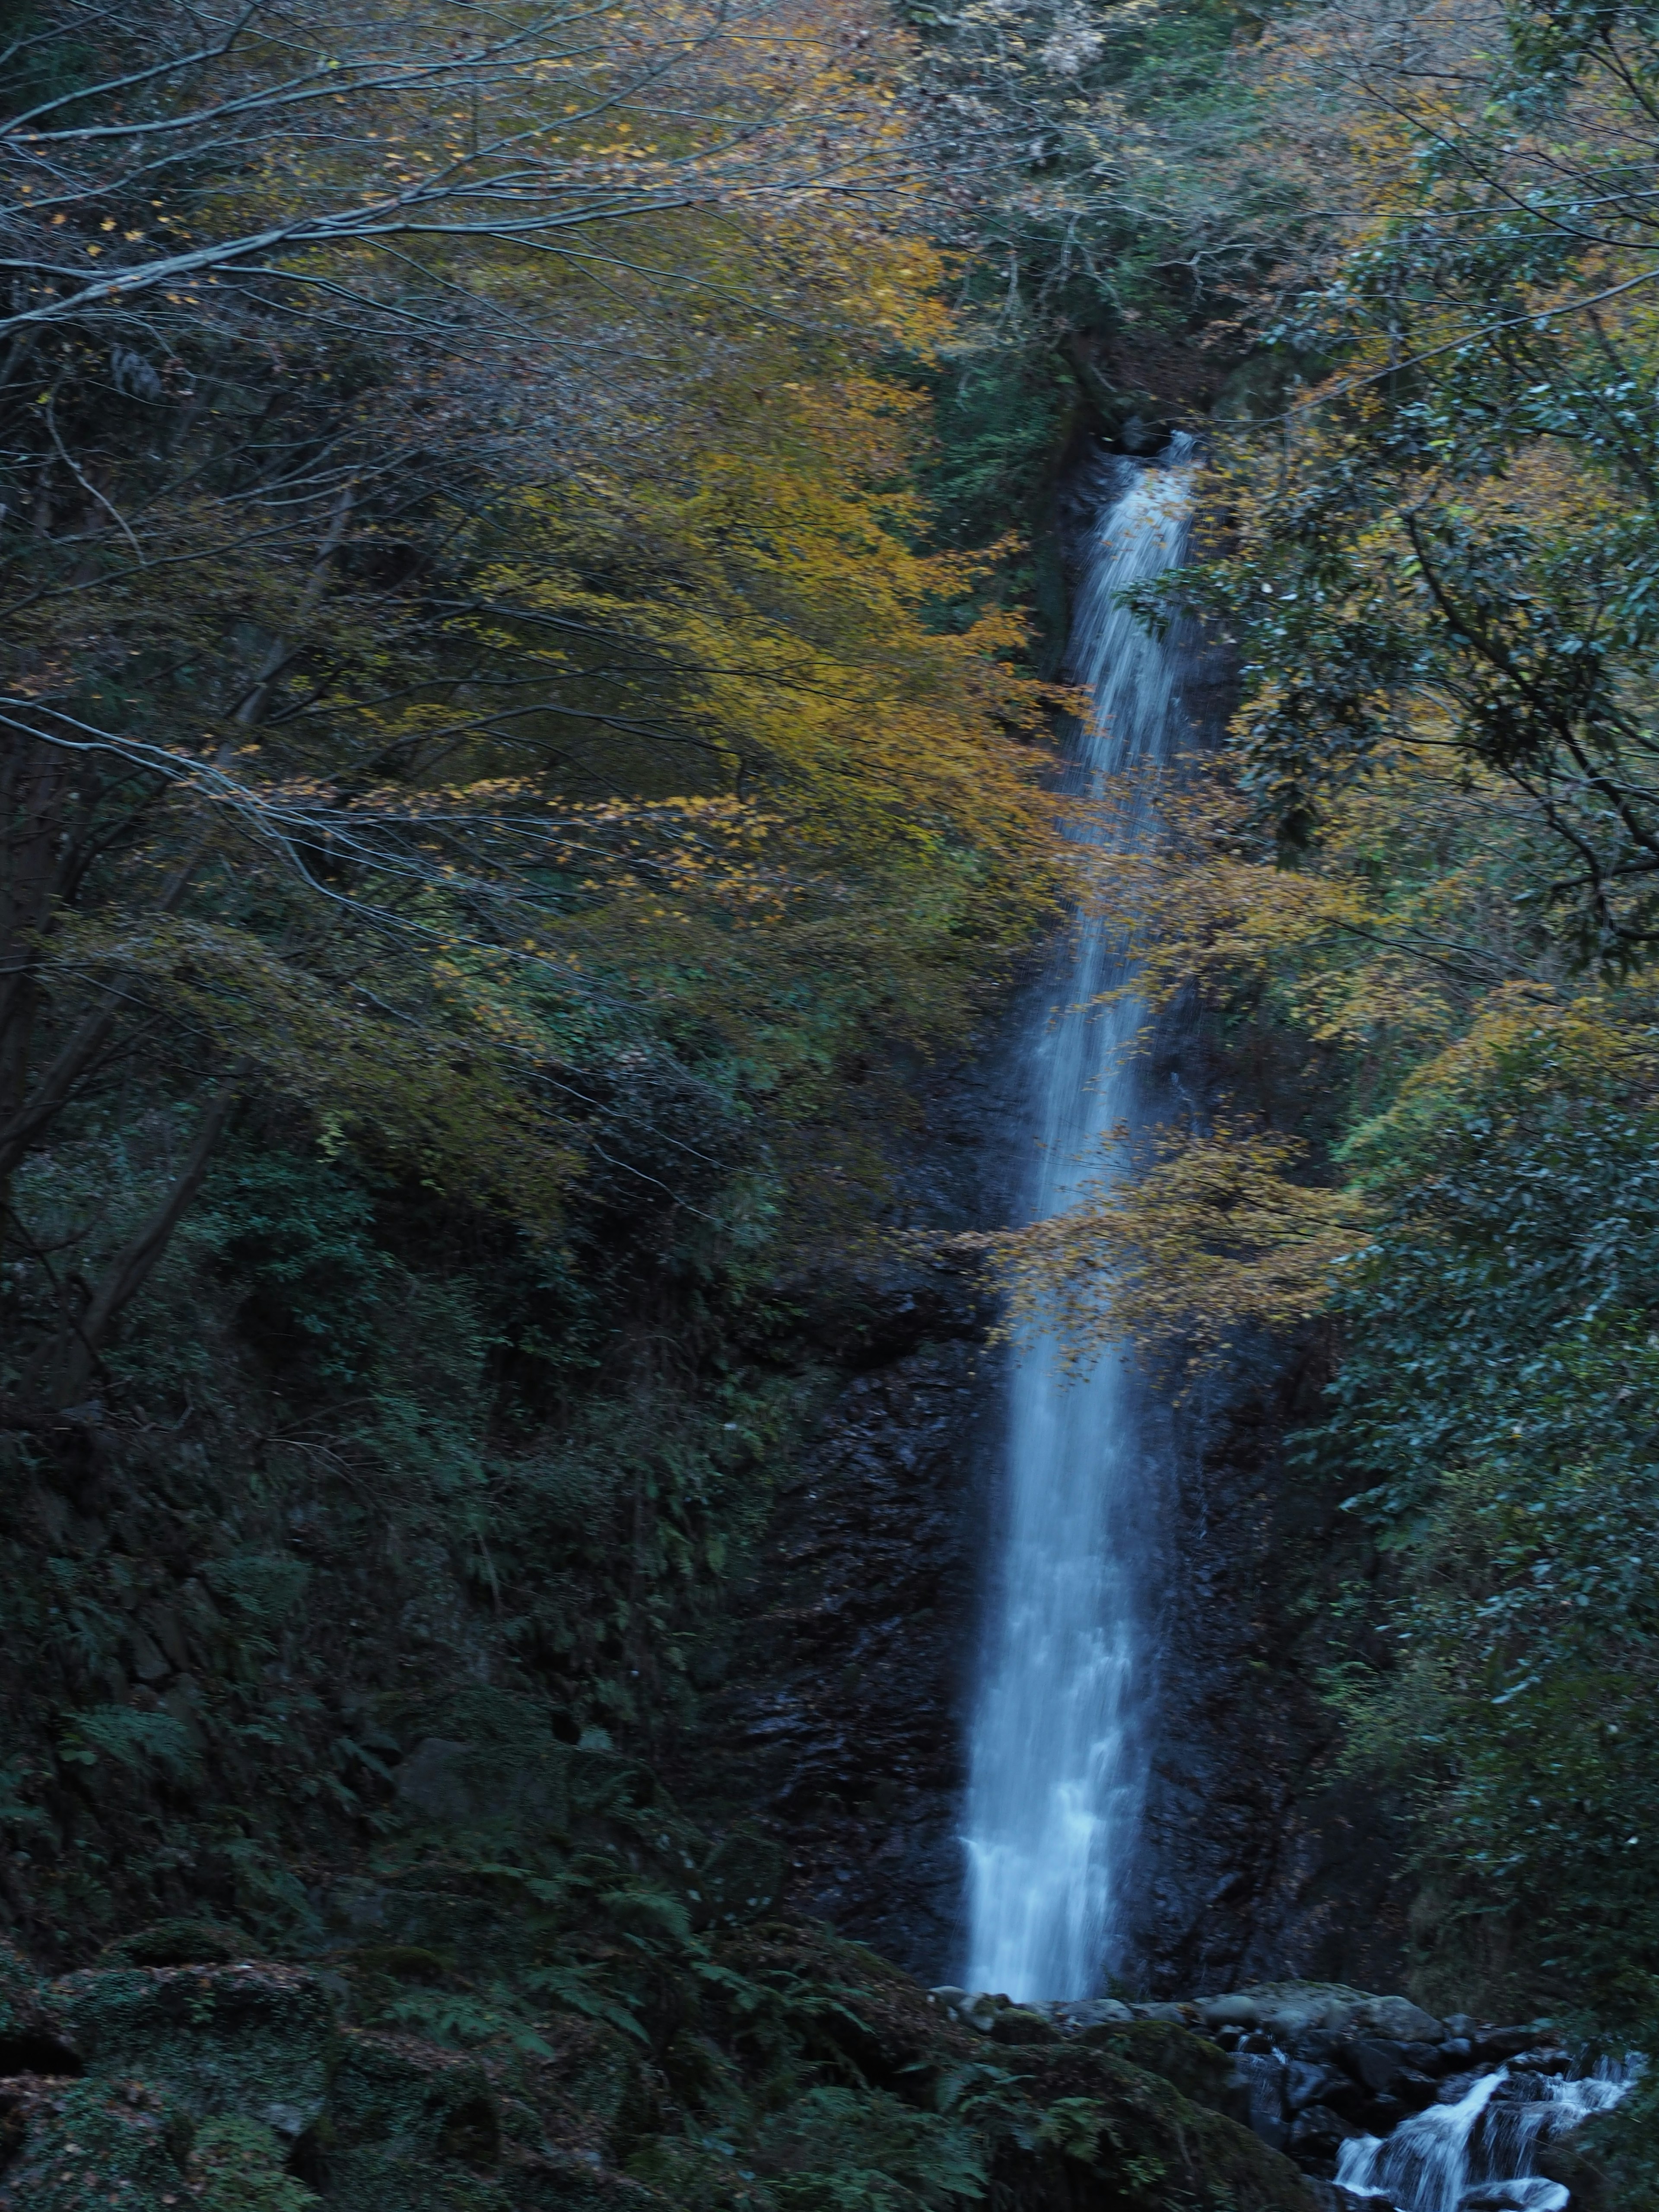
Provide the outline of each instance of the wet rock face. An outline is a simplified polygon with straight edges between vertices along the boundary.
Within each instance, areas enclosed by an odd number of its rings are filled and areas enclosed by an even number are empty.
[[[737,1597],[724,1645],[693,1663],[702,1710],[665,1771],[681,1800],[714,1820],[758,1819],[785,1849],[789,1902],[868,1943],[930,1983],[960,1970],[963,1946],[961,1815],[969,1719],[1001,1458],[1006,1355],[983,1347],[991,1308],[970,1268],[890,1268],[804,1275],[798,1303],[823,1352],[853,1369],[779,1500],[757,1573]],[[1406,1931],[1394,1832],[1371,1796],[1331,1778],[1337,1729],[1316,1687],[1321,1658],[1291,1599],[1320,1556],[1352,1531],[1335,1499],[1314,1499],[1285,1472],[1285,1431],[1314,1410],[1314,1378],[1291,1367],[1239,1376],[1224,1403],[1191,1414],[1168,1521],[1159,1674],[1137,1954],[1124,1977],[1146,1995],[1224,1989],[1267,1977],[1322,1975],[1373,1986],[1398,1979]],[[1008,1052],[951,1071],[929,1103],[909,1195],[910,1218],[947,1227],[1008,1218],[1009,1135],[1020,1070]],[[1171,1044],[1157,1070],[1195,1095],[1210,1079],[1197,1046]]]
[[[831,1407],[781,1509],[720,1689],[707,1697],[693,1753],[699,1770],[673,1778],[702,1805],[719,1800],[771,1827],[787,1854],[788,1900],[931,1980],[949,1966],[957,1946],[962,1875],[957,1815],[963,1783],[963,1689],[970,1656],[977,1561],[976,1484],[984,1427],[977,1304],[965,1284],[954,1295],[955,1340],[925,1340],[854,1381]]]
[[[1316,1686],[1327,1653],[1304,1599],[1355,1537],[1335,1488],[1325,1495],[1285,1464],[1286,1432],[1317,1415],[1320,1374],[1306,1358],[1234,1376],[1217,1403],[1193,1407],[1171,1528],[1153,1772],[1145,1830],[1146,1887],[1140,1911],[1141,1976],[1149,1992],[1225,1989],[1273,1978],[1321,1978],[1373,1988],[1401,1978],[1407,1939],[1400,1829],[1371,1791],[1334,1775],[1339,1729]]]

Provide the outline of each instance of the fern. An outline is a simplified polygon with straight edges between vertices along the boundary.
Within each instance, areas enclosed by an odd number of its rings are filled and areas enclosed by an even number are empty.
[[[143,1712],[124,1705],[106,1705],[72,1713],[60,1742],[60,1755],[72,1765],[92,1765],[101,1757],[140,1774],[167,1773],[180,1779],[188,1776],[197,1765],[197,1752],[185,1727],[167,1711]]]

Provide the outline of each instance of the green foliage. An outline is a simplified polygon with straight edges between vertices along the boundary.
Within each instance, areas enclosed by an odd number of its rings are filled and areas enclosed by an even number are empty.
[[[939,2212],[984,2197],[987,2173],[971,2135],[957,2123],[907,2106],[886,2094],[828,2086],[815,2089],[760,2130],[753,2154],[757,2172],[768,2177],[779,2212],[908,2212],[908,2207]]]
[[[1481,1968],[1482,1929],[1501,1923],[1516,1970],[1627,2027],[1649,2011],[1659,1956],[1659,1923],[1643,1863],[1659,1811],[1659,1765],[1649,1726],[1659,1604],[1652,1566],[1659,1538],[1659,1362],[1650,1291],[1659,1248],[1658,1121],[1650,1006],[1627,998],[1573,1015],[1516,1009],[1413,1083],[1398,1107],[1354,1139],[1354,1152],[1383,1221],[1350,1266],[1340,1301],[1352,1335],[1318,1444],[1369,1481],[1351,1504],[1372,1521],[1399,1574],[1388,1673],[1350,1672],[1344,1692],[1359,1757],[1383,1757],[1407,1778],[1419,1803],[1428,1865],[1438,1895],[1437,1986]]]
[[[1131,864],[1120,904],[1144,937],[1158,1000],[1193,980],[1231,1020],[1306,1047],[1308,1155],[1281,1128],[1173,1133],[1174,1179],[1160,1167],[1125,1210],[1191,1185],[1175,1258],[1228,1258],[1253,1144],[1302,1162],[1257,1249],[1244,1247],[1230,1326],[1329,1316],[1337,1374],[1308,1456],[1370,1531],[1376,1551],[1345,1601],[1350,1656],[1331,1681],[1357,1764],[1389,1777],[1414,1803],[1423,1880],[1415,1914],[1425,1992],[1450,2003],[1569,2010],[1611,2037],[1652,2038],[1659,1929],[1644,1871],[1659,1820],[1659,1768],[1651,1753],[1659,1417],[1659,1194],[1651,962],[1659,834],[1653,677],[1659,524],[1655,493],[1653,219],[1645,179],[1656,52],[1652,16],[1617,8],[1591,16],[1506,15],[1492,45],[1471,44],[1464,10],[1420,21],[1427,43],[1409,69],[1374,46],[1353,68],[1355,19],[1313,14],[1263,38],[1261,84],[1301,101],[1364,221],[1334,235],[1274,333],[1287,386],[1269,423],[1223,434],[1210,506],[1216,558],[1139,603],[1155,622],[1180,603],[1206,609],[1239,650],[1243,692],[1222,772],[1170,802],[1170,850]],[[1192,1306],[1192,1286],[1143,1234],[1153,1297]],[[1308,1273],[1275,1312],[1269,1291],[1321,1214]]]
[[[271,2130],[253,2120],[234,2117],[209,2119],[196,2132],[191,2149],[190,2179],[204,2212],[305,2212],[319,2202],[313,2191],[283,2172],[282,2151]]]

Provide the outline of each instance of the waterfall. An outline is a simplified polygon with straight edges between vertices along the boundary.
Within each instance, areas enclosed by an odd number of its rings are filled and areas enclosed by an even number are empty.
[[[1564,2185],[1536,2175],[1535,2152],[1542,2141],[1568,2132],[1584,2118],[1617,2105],[1634,2079],[1637,2062],[1601,2061],[1589,2075],[1572,2077],[1511,2072],[1507,2067],[1474,2079],[1455,2101],[1437,2104],[1401,2123],[1386,2139],[1364,2136],[1342,2146],[1337,2170],[1338,2183],[1358,2195],[1382,2196],[1404,2212],[1566,2212],[1570,2194]]]
[[[1121,1357],[1109,1352],[1085,1376],[1066,1380],[1039,1344],[1017,1364],[1010,1382],[1002,1536],[970,1738],[966,1814],[969,1986],[1031,1999],[1089,1996],[1126,1939],[1125,1910],[1143,1803],[1153,1573],[1159,1526],[1160,1456],[1142,1386]],[[1089,544],[1071,643],[1071,673],[1092,690],[1093,709],[1073,766],[1070,787],[1086,792],[1104,775],[1139,760],[1162,764],[1181,744],[1177,647],[1152,638],[1115,599],[1121,587],[1154,577],[1182,558],[1190,495],[1192,441],[1179,436],[1156,465],[1111,462]],[[1042,1219],[1073,1204],[1081,1182],[1110,1172],[1107,1148],[1114,1127],[1140,1117],[1143,1072],[1127,1054],[1145,1014],[1132,995],[1101,1007],[1099,995],[1128,979],[1112,933],[1098,921],[1082,921],[1030,1039],[1031,1133],[1039,1139],[1025,1218]],[[1115,834],[1126,848],[1144,833],[1131,817]]]

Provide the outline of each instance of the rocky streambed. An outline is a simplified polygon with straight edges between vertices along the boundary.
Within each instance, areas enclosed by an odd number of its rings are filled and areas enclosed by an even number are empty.
[[[1234,2115],[1323,2188],[1330,2212],[1571,2212],[1572,2160],[1558,2155],[1559,2144],[1586,2118],[1614,2106],[1634,2079],[1633,2063],[1576,2052],[1549,2019],[1501,2025],[1457,2014],[1437,2019],[1401,1996],[1378,1996],[1334,1984],[1279,1983],[1188,2001],[1136,2004],[1114,1998],[1014,2003],[1002,1995],[945,1986],[931,1991],[933,2002],[994,2042],[1012,2045],[1058,2039],[1109,2045],[1139,2022],[1163,2021],[1199,2035],[1230,2056]]]

